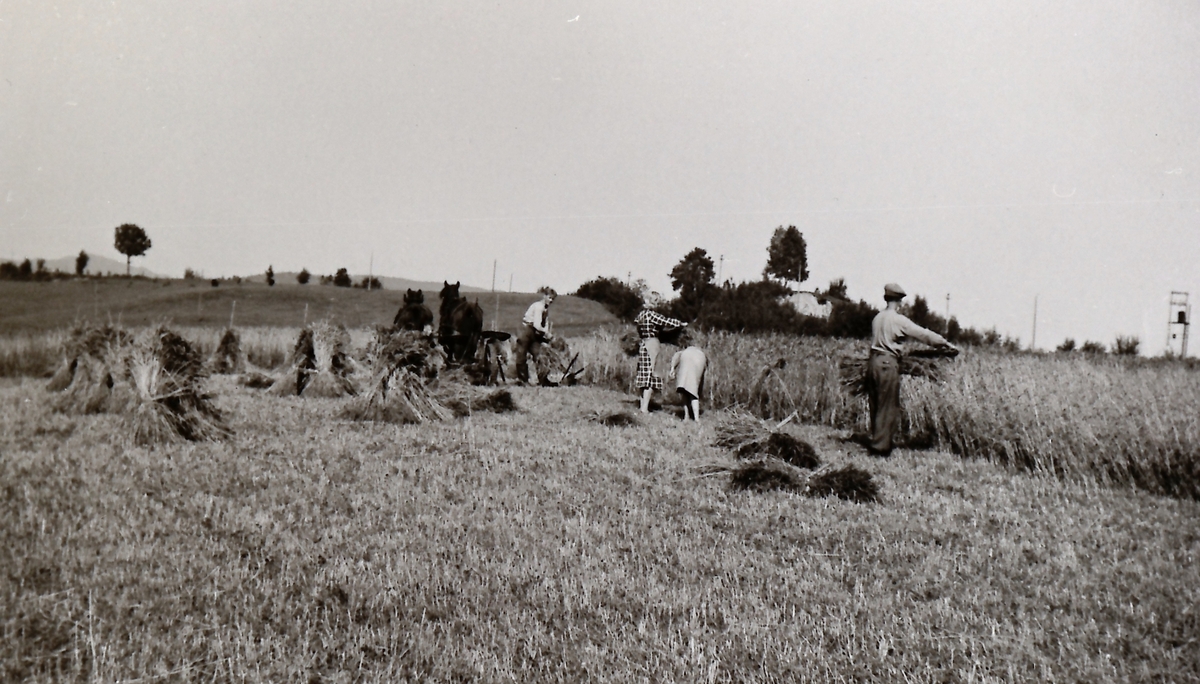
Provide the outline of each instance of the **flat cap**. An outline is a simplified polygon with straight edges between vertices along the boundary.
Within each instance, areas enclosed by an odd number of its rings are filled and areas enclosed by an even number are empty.
[[[885,297],[891,297],[902,298],[906,296],[906,293],[900,285],[893,283],[889,283],[884,286]]]

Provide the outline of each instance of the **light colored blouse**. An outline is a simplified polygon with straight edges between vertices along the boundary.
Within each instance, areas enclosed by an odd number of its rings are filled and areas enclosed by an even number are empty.
[[[702,350],[695,346],[690,346],[675,353],[672,358],[670,374],[676,378],[676,388],[685,390],[693,396],[699,398],[702,383],[707,364],[706,356]]]

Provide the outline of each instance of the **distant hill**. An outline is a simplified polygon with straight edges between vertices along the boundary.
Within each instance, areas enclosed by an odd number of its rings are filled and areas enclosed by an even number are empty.
[[[393,290],[404,291],[408,289],[421,290],[427,294],[432,293],[434,297],[442,290],[443,282],[420,281],[376,275],[385,290]],[[297,272],[275,272],[276,285],[296,285]],[[471,292],[475,293],[490,292],[486,289],[463,284],[459,287],[461,293]],[[265,283],[265,273],[260,273],[243,277],[245,281],[256,283]],[[368,275],[364,274],[357,274],[350,276],[355,284],[361,283]],[[319,284],[320,274],[314,273],[309,284]]]
[[[124,275],[126,271],[126,263],[100,255],[90,255],[85,273],[91,275],[102,275],[111,274]],[[68,273],[75,273],[75,256],[69,256],[46,261],[45,268],[50,271],[58,270]],[[159,278],[166,277],[135,265],[130,270],[131,275],[139,275],[152,278]]]
[[[325,320],[355,328],[370,328],[378,324],[390,324],[403,302],[404,289],[376,291],[313,284],[269,287],[260,283],[221,281],[214,287],[206,280],[70,279],[41,282],[0,281],[0,336],[26,331],[49,330],[68,327],[81,320],[95,323],[116,322],[131,327],[152,326],[166,322],[179,327],[224,327],[234,315],[238,327],[278,327],[294,329],[308,322]],[[599,328],[622,325],[600,303],[564,294],[556,300],[550,317],[556,332],[568,337],[586,335]],[[468,297],[481,305],[486,329],[519,333],[524,312],[540,295],[529,293],[497,293],[471,292]],[[426,290],[426,303],[436,317],[439,307],[437,292]]]

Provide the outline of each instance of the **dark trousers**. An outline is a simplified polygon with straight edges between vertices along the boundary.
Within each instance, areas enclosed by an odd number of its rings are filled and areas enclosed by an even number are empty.
[[[528,357],[536,345],[540,345],[544,340],[543,335],[530,325],[525,325],[518,337],[515,351],[516,359],[516,373],[518,382],[526,382],[528,378]],[[535,384],[539,379],[535,379]]]
[[[901,423],[899,359],[895,356],[887,353],[872,352],[869,359],[867,371],[871,427],[869,448],[874,452],[887,453],[893,449],[893,438]]]

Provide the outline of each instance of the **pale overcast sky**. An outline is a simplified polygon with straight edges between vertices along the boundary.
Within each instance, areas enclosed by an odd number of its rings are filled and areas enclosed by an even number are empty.
[[[961,321],[1031,341],[1034,299],[1038,298],[1037,345],[1050,348],[1066,337],[1110,343],[1117,334],[1138,335],[1151,354],[1163,349],[1170,290],[1188,290],[1200,304],[1200,6],[1189,1],[945,2],[465,2],[65,2],[0,0],[0,258],[59,258],[82,250],[114,257],[113,227],[131,221],[146,229],[155,244],[141,265],[163,274],[245,275],[266,270],[350,271],[490,286],[495,259],[500,287],[528,291],[547,283],[565,292],[598,275],[640,278],[669,293],[668,271],[691,247],[704,247],[734,281],[759,277],[773,227],[796,224],[808,242],[811,289],[845,276],[852,296],[880,305],[882,285],[892,280],[958,316]]]

